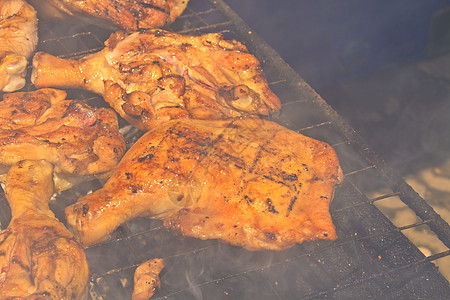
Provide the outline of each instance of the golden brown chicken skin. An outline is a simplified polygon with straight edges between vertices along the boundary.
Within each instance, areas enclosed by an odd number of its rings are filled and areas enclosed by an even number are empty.
[[[85,16],[86,15],[104,20],[126,30],[131,31],[159,28],[172,23],[182,14],[186,7],[189,0],[142,0],[138,1],[134,0],[47,0],[54,6],[71,15]]]
[[[106,43],[106,48],[99,52],[78,60],[61,59],[45,53],[36,53],[33,62],[32,82],[38,87],[80,88],[101,94],[104,98],[121,116],[139,129],[148,130],[167,120],[186,118],[212,120],[266,115],[280,108],[280,102],[276,95],[270,90],[258,60],[248,52],[245,46],[236,41],[225,41],[220,34],[207,34],[199,36],[182,35],[161,30],[153,30],[143,33],[135,33],[127,34],[120,32],[113,34]]]
[[[342,174],[336,154],[329,145],[289,130],[273,122],[257,119],[242,119],[231,121],[176,120],[167,122],[148,132],[132,146],[122,159],[114,173],[102,188],[79,199],[77,203],[66,208],[66,218],[74,233],[84,245],[88,246],[102,241],[121,224],[135,217],[142,216],[163,219],[165,226],[183,235],[205,239],[218,239],[253,250],[265,249],[282,250],[300,242],[318,239],[335,239],[336,235],[329,211],[329,205],[333,197],[335,186],[341,179]]]
[[[161,284],[159,276],[160,273],[165,266],[165,260],[160,258],[155,258],[144,262],[137,267],[134,274],[134,284],[132,296],[132,300],[146,300],[152,297]]]
[[[12,219],[8,227],[0,233],[0,299],[82,299],[86,297],[89,270],[84,251],[64,225],[57,220],[48,206],[50,199],[53,194],[53,166],[45,160],[39,161],[21,161],[14,165],[7,174],[5,193],[11,208]]]
[[[31,5],[22,0],[2,0],[0,3],[0,90],[7,92],[12,92],[20,89],[25,86],[26,67],[36,47],[38,39],[37,32],[37,19],[36,12]]]
[[[52,89],[43,89],[31,92],[20,92],[4,94],[3,100],[0,104],[0,175],[16,162],[26,159],[44,159],[55,165],[55,172],[77,176],[101,175],[111,171],[117,164],[124,153],[126,146],[123,136],[119,133],[117,116],[113,110],[104,108],[92,108],[82,102],[74,100],[66,100],[66,91]]]

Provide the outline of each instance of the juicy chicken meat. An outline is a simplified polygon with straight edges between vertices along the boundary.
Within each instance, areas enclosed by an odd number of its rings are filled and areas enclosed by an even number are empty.
[[[289,130],[273,122],[260,119],[238,119],[231,121],[209,121],[184,119],[167,122],[144,134],[127,152],[110,178],[102,188],[81,198],[74,204],[66,208],[66,219],[72,230],[82,243],[87,246],[103,241],[121,224],[135,217],[142,216],[163,219],[164,225],[184,235],[205,239],[218,239],[253,250],[262,249],[281,250],[307,240],[337,238],[329,211],[329,205],[332,199],[336,183],[341,180],[342,174],[335,151],[329,145]]]
[[[160,258],[157,258],[146,261],[138,266],[134,274],[134,286],[132,296],[132,300],[146,300],[152,297],[156,289],[160,288],[161,283],[159,278],[159,274],[165,266],[164,260]]]
[[[36,53],[33,62],[32,82],[38,87],[83,88],[100,94],[121,116],[139,129],[148,130],[167,120],[187,118],[211,120],[248,116],[266,115],[280,108],[280,101],[270,89],[257,59],[246,51],[245,46],[236,41],[225,41],[220,34],[207,34],[199,36],[187,36],[160,30],[154,30],[144,33],[126,34],[122,32],[112,34],[106,43],[106,48],[99,52],[78,60],[61,59],[45,53]]]
[[[86,295],[89,271],[84,251],[65,226],[56,219],[48,204],[53,193],[52,165],[42,159],[41,161],[22,161],[13,166],[8,173],[6,184],[5,193],[11,208],[12,219],[8,227],[0,233],[0,299],[82,299]]]
[[[176,18],[182,14],[186,7],[189,0],[141,0],[139,1],[133,0],[47,0],[49,3],[68,14],[77,16],[83,19],[97,24],[106,26],[111,23],[128,31],[132,31],[159,28],[174,22]],[[103,19],[105,22],[98,22]]]
[[[22,0],[2,0],[0,3],[0,89],[7,93],[21,89],[25,84],[26,68],[28,61],[35,49],[38,41],[37,30],[37,22],[36,11],[29,4]]]
[[[125,152],[126,146],[123,136],[119,133],[117,116],[112,109],[100,108],[92,108],[82,102],[74,100],[66,100],[66,91],[52,89],[43,89],[31,92],[20,92],[4,94],[3,100],[0,104],[0,175],[6,173],[9,167],[19,161],[26,159],[44,159],[55,165],[55,172],[62,175],[58,177],[58,190],[68,188],[63,186],[66,180],[95,175],[102,176],[108,174],[117,164]]]

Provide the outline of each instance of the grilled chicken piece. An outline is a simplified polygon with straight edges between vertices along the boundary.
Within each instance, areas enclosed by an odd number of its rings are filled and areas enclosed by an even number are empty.
[[[138,30],[160,28],[166,25],[173,23],[177,17],[181,15],[185,9],[189,0],[114,0],[47,0],[53,5],[68,14],[82,17],[83,20],[92,21],[96,24],[99,24],[95,19],[100,19],[107,22],[100,22],[100,26],[109,23],[129,31],[134,31]]]
[[[135,217],[142,216],[163,219],[165,226],[185,235],[205,239],[218,239],[253,250],[262,249],[281,250],[306,240],[337,238],[329,211],[329,205],[333,196],[335,184],[341,180],[342,174],[335,151],[329,145],[289,130],[273,122],[260,119],[242,119],[223,121],[183,120],[168,121],[143,135],[127,152],[110,178],[102,188],[81,198],[74,204],[66,208],[66,218],[72,230],[82,243],[87,246],[103,241],[121,224]]]
[[[134,287],[132,295],[132,300],[146,300],[152,297],[156,289],[160,288],[161,283],[159,278],[159,274],[165,266],[164,260],[160,258],[157,258],[146,261],[137,267],[134,276]]]
[[[184,118],[203,119],[223,119],[244,116],[253,116],[266,115],[280,108],[280,101],[269,88],[259,63],[255,57],[248,53],[245,46],[236,41],[225,41],[220,34],[209,34],[198,36],[189,36],[158,30],[154,30],[144,33],[133,33],[128,35],[120,32],[111,35],[106,44],[106,49],[79,60],[69,60],[61,59],[45,53],[36,53],[33,62],[32,82],[38,87],[83,88],[103,95],[105,100],[124,118],[139,129],[148,130],[167,120]]]
[[[5,193],[11,208],[12,219],[8,227],[0,233],[0,299],[81,299],[86,296],[89,271],[84,251],[65,226],[56,219],[48,204],[53,193],[53,166],[45,160],[40,161],[22,161],[13,166],[8,173],[6,183]]]
[[[0,104],[0,174],[6,173],[9,167],[19,161],[26,159],[44,159],[55,165],[55,172],[61,175],[57,177],[57,191],[70,187],[72,179],[83,180],[80,176],[105,175],[115,167],[123,155],[126,147],[123,136],[119,133],[117,116],[113,110],[104,108],[92,108],[79,101],[71,100],[66,100],[66,91],[52,89],[43,89],[31,92],[20,92],[4,94],[3,100]]]
[[[28,61],[35,49],[38,41],[37,30],[37,22],[36,11],[29,4],[22,0],[2,0],[0,3],[0,89],[7,93],[21,89],[25,84],[26,68]]]

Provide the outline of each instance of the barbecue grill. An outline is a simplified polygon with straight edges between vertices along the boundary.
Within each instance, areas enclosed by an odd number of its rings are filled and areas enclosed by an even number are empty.
[[[154,299],[303,299],[330,298],[359,299],[388,298],[443,299],[450,295],[450,285],[432,262],[437,259],[450,255],[450,250],[426,257],[402,232],[413,227],[429,227],[446,246],[450,248],[450,227],[398,174],[374,153],[351,127],[232,10],[221,0],[191,0],[185,13],[167,29],[180,33],[197,34],[211,32],[223,32],[225,36],[242,41],[261,62],[271,88],[283,102],[281,112],[271,115],[271,119],[293,130],[331,144],[338,154],[346,179],[337,189],[330,209],[338,236],[338,240],[306,242],[281,252],[261,251],[253,252],[216,241],[176,237],[164,227],[159,220],[137,219],[120,226],[112,235],[111,240],[86,249],[91,272],[89,296],[93,299],[128,299],[132,294],[134,269],[143,261],[158,257],[166,259],[166,267],[161,274],[161,287],[155,294]],[[66,58],[77,58],[99,51],[112,31],[87,24],[41,20],[39,27],[40,42],[37,49]],[[376,201],[388,200],[397,197],[415,212],[421,221],[399,227],[394,225],[375,206]],[[58,194],[51,206],[58,218],[64,221],[64,208],[88,192],[101,187],[102,181],[92,181]],[[103,99],[86,91],[70,90],[68,99],[80,99],[94,106],[105,106]],[[142,133],[120,120],[120,126],[130,146]],[[11,217],[9,207],[2,192],[0,203],[0,221],[5,229]],[[376,198],[366,196],[372,186],[391,191]],[[29,82],[24,90],[33,90]]]

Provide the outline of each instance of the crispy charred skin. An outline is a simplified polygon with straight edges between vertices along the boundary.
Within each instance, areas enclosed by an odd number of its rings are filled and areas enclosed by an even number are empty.
[[[26,67],[30,58],[36,47],[38,39],[37,32],[37,22],[36,12],[33,7],[22,0],[2,0],[0,3],[0,78],[0,90],[7,92],[12,92],[21,89],[25,84]]]
[[[128,31],[132,31],[159,28],[172,23],[185,9],[189,0],[143,0],[139,1],[119,0],[49,0],[51,4],[65,12],[72,15],[88,15],[92,17],[102,19]]]
[[[121,116],[139,129],[148,130],[167,120],[189,118],[211,120],[268,115],[280,108],[280,101],[270,89],[257,59],[248,52],[245,46],[238,42],[224,40],[220,34],[209,34],[198,36],[187,36],[160,30],[151,30],[144,33],[127,34],[120,32],[113,34],[106,43],[106,49],[79,60],[68,60],[57,58],[49,54],[37,53],[33,61],[32,81],[38,87],[80,88],[101,94],[104,98]]]
[[[78,202],[66,209],[67,220],[80,241],[87,246],[103,241],[119,225],[135,217],[144,216],[163,219],[166,226],[183,235],[206,239],[218,239],[253,250],[265,249],[282,250],[300,242],[317,239],[336,239],[336,234],[329,212],[329,205],[332,200],[335,186],[343,177],[334,149],[327,144],[301,135],[272,122],[259,119],[243,119],[232,121],[214,121],[184,120],[170,121],[148,132],[129,149],[113,174],[102,189],[80,198]]]
[[[53,169],[51,163],[43,161],[22,161],[13,166],[8,173],[6,183],[5,193],[11,208],[12,220],[8,227],[0,233],[0,299],[82,299],[86,296],[89,271],[84,251],[64,225],[57,220],[49,208],[48,204],[53,193]]]
[[[125,151],[125,144],[124,139],[118,130],[118,122],[117,117],[113,110],[102,108],[92,108],[82,102],[73,100],[65,100],[66,92],[53,89],[42,89],[31,92],[5,94],[3,100],[0,104],[0,167],[0,175],[16,162],[26,159],[45,159],[55,165],[55,172],[76,176],[100,175],[111,171],[117,164]]]

